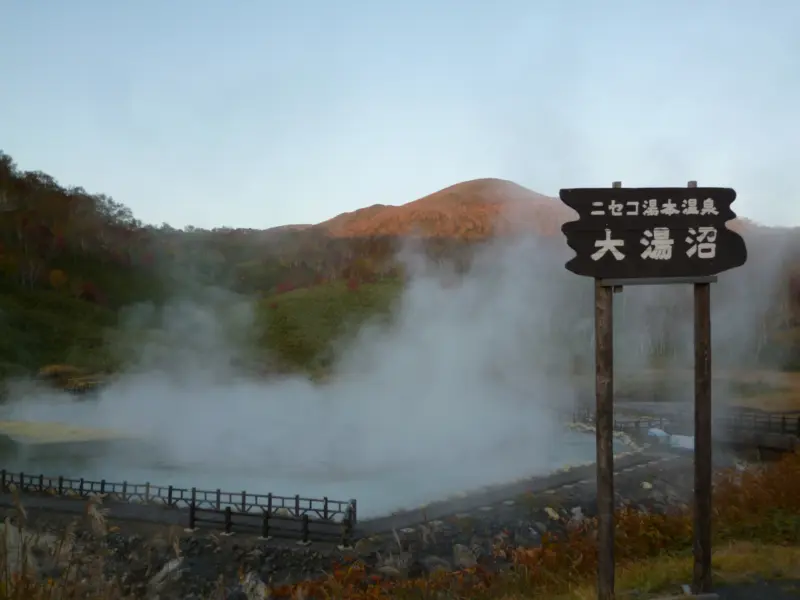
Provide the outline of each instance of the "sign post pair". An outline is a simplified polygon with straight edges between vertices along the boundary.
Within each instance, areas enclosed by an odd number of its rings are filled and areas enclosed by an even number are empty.
[[[598,600],[614,599],[614,529],[613,432],[614,359],[613,340],[613,293],[631,285],[694,284],[695,399],[694,404],[694,565],[692,586],[694,593],[711,593],[711,499],[712,473],[710,284],[717,281],[716,274],[744,265],[748,256],[742,236],[726,228],[726,222],[736,217],[730,206],[737,196],[733,188],[699,187],[691,180],[686,188],[624,188],[616,181],[611,188],[577,188],[560,190],[561,201],[578,212],[579,219],[561,226],[568,244],[577,254],[565,265],[572,273],[595,278],[596,429],[598,529]]]

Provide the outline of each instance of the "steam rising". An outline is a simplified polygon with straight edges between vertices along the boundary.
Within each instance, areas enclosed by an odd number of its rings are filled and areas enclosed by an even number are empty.
[[[90,469],[110,480],[147,479],[157,483],[319,497],[358,498],[363,516],[438,499],[461,490],[551,471],[557,466],[593,458],[594,440],[566,430],[561,424],[577,400],[591,398],[591,388],[584,385],[593,365],[592,282],[569,273],[562,267],[570,252],[562,240],[524,238],[496,242],[479,255],[469,274],[455,286],[441,284],[441,270],[410,252],[406,261],[413,274],[389,324],[368,323],[341,357],[333,381],[319,386],[299,377],[263,383],[244,376],[233,366],[253,321],[253,305],[222,291],[189,300],[177,301],[160,312],[143,305],[127,313],[131,335],[160,319],[161,337],[142,342],[136,367],[104,391],[99,400],[76,403],[50,394],[21,398],[10,406],[10,418],[53,421],[124,430],[151,443],[151,459],[165,468],[160,481],[114,453],[97,457],[80,472]],[[680,307],[692,298],[688,288],[628,288],[617,300],[617,364],[627,369],[644,368],[655,347],[669,345],[665,367],[691,366],[691,314]],[[726,276],[713,290],[717,361],[741,361],[752,346],[763,314],[773,298],[782,251],[773,241],[764,247],[751,241],[752,266]],[[760,294],[751,293],[753,276]]]

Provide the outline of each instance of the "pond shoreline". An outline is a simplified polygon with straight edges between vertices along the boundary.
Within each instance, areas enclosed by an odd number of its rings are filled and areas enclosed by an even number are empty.
[[[538,488],[529,488],[517,496],[464,513],[456,513],[379,533],[364,535],[348,550],[329,544],[313,543],[307,546],[284,540],[262,540],[255,536],[237,534],[225,536],[218,531],[200,529],[189,532],[180,527],[120,520],[119,506],[109,505],[109,520],[119,529],[97,540],[87,533],[81,538],[87,552],[103,552],[102,548],[111,549],[112,564],[107,566],[107,572],[123,577],[127,588],[143,596],[154,575],[167,568],[178,568],[179,576],[159,597],[164,598],[206,597],[221,578],[229,593],[236,591],[242,571],[254,579],[275,584],[301,581],[325,576],[335,565],[358,559],[373,576],[392,578],[395,571],[409,577],[424,575],[439,569],[455,569],[480,563],[490,568],[505,568],[491,557],[491,547],[499,541],[515,546],[532,547],[538,545],[545,533],[555,534],[567,530],[572,522],[596,515],[595,488],[593,466],[587,466],[560,474]],[[691,455],[662,453],[659,457],[637,465],[630,460],[643,458],[644,454],[620,459],[615,466],[618,506],[625,505],[650,512],[663,512],[670,506],[684,506],[690,497],[692,485]],[[78,514],[61,514],[38,508],[23,497],[31,526],[57,534]],[[177,562],[172,546],[163,540],[171,535],[176,535],[181,555]]]
[[[105,443],[85,442],[74,456],[58,445],[20,446],[2,453],[2,461],[9,473],[57,479],[61,476],[90,481],[144,486],[148,482],[154,488],[171,486],[177,490],[204,490],[254,494],[258,491],[265,496],[267,492],[286,497],[320,498],[326,497],[344,501],[354,498],[359,502],[359,519],[384,517],[393,513],[421,509],[471,496],[490,493],[494,489],[512,484],[520,484],[578,467],[594,464],[594,441],[591,427],[581,424],[565,423],[566,434],[533,461],[524,461],[527,452],[537,452],[537,443],[523,440],[514,442],[517,446],[484,457],[453,459],[434,459],[409,465],[353,475],[331,482],[331,475],[317,479],[314,474],[285,476],[268,468],[269,476],[259,475],[243,463],[239,472],[193,465],[186,468],[161,459],[154,463],[159,453],[143,452],[125,442]],[[628,437],[620,433],[615,438],[615,449],[623,451],[619,455],[642,450]],[[433,472],[440,472],[442,477],[433,477]],[[490,481],[488,486],[474,484]],[[546,468],[546,464],[555,464],[555,468]],[[530,470],[524,467],[532,462]]]

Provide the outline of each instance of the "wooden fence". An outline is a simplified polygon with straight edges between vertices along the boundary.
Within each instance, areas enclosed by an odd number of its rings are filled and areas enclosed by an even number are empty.
[[[260,515],[235,511],[229,506],[222,510],[199,508],[194,505],[189,506],[189,528],[194,529],[200,524],[207,524],[216,529],[223,529],[225,533],[238,532],[257,535],[265,539],[273,537],[295,539],[302,543],[319,542],[340,543],[344,548],[352,545],[355,522],[348,516],[340,521],[317,519],[311,519],[307,513],[298,518],[284,513],[271,513],[264,509]]]
[[[732,416],[720,417],[714,420],[715,428],[733,433],[776,433],[800,436],[800,415],[775,413],[741,413]],[[614,421],[614,430],[632,434],[646,433],[650,428],[691,430],[691,420],[664,417],[632,417]],[[587,409],[573,413],[573,422],[593,423],[594,413]]]
[[[241,531],[261,533],[263,537],[298,537],[303,541],[329,541],[334,538],[347,541],[355,528],[357,517],[357,504],[355,498],[348,501],[302,497],[298,495],[288,497],[271,494],[251,494],[244,491],[236,493],[217,490],[205,490],[124,482],[96,481],[83,478],[53,477],[15,473],[2,469],[0,473],[0,493],[8,493],[12,485],[22,493],[37,494],[69,498],[87,498],[94,495],[103,495],[106,501],[156,505],[189,511],[189,528],[195,528],[197,523],[215,524],[228,532]]]
[[[723,425],[727,425],[731,429],[735,431],[745,431],[769,433],[791,434],[800,437],[800,415],[786,414],[774,413],[776,414],[762,413],[743,413],[731,417],[722,419]]]
[[[654,428],[663,429],[673,422],[670,418],[660,417],[632,417],[621,419],[614,419],[613,426],[614,431],[619,431],[631,434],[642,432],[646,433],[648,429]],[[579,423],[594,424],[595,416],[593,412],[587,408],[583,410],[572,413],[572,422]]]

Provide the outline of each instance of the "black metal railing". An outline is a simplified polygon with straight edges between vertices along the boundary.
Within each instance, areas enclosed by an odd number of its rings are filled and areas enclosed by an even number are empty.
[[[7,493],[13,487],[25,494],[36,494],[67,498],[87,498],[100,494],[106,502],[118,502],[142,505],[156,505],[188,511],[189,527],[193,529],[200,522],[214,524],[229,532],[236,531],[260,532],[264,537],[275,536],[299,537],[304,541],[329,541],[334,538],[346,541],[351,535],[357,520],[357,504],[355,498],[345,501],[326,498],[309,498],[299,496],[280,496],[273,494],[252,494],[245,491],[235,492],[143,484],[58,476],[33,475],[1,469],[0,474],[0,493]]]

